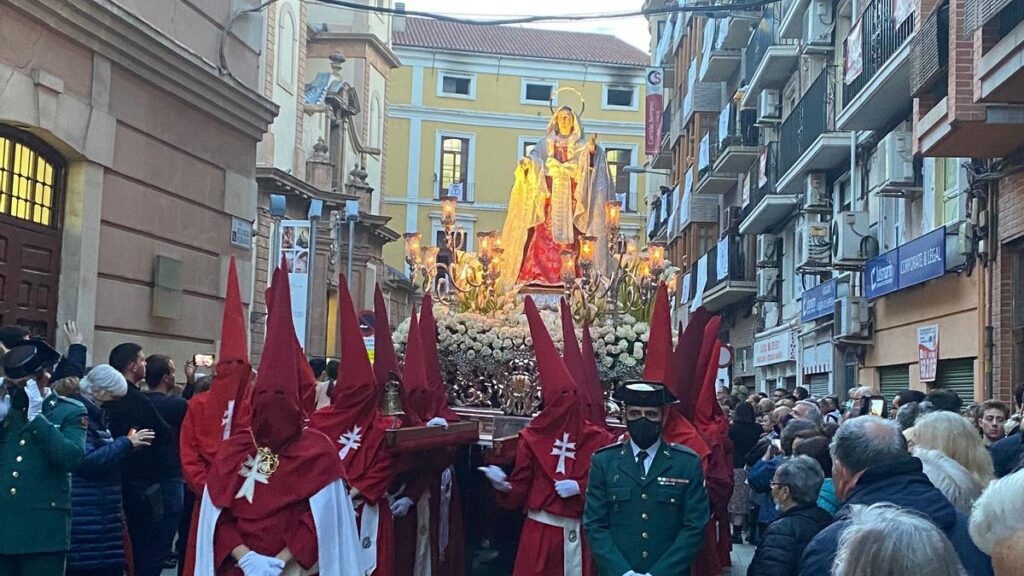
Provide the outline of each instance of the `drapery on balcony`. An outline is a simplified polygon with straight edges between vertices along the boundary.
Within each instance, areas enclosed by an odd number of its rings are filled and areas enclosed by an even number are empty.
[[[780,171],[778,163],[780,146],[778,142],[772,142],[767,147],[762,148],[763,160],[759,159],[747,174],[746,182],[748,186],[746,195],[748,200],[743,209],[743,218],[739,227],[740,234],[755,235],[765,233],[788,218],[796,208],[800,197],[790,194],[782,194],[777,184]]]
[[[704,306],[710,311],[715,312],[756,296],[757,288],[753,264],[747,252],[748,241],[741,236],[728,236],[726,241],[717,243],[707,254],[707,283],[704,293]],[[719,270],[719,252],[722,246],[726,247],[728,254],[722,258],[727,266],[726,270]]]
[[[842,100],[844,108],[850,104],[903,46],[912,35],[915,28],[916,14],[912,12],[900,23],[895,22],[893,16],[893,4],[895,0],[873,0],[861,17],[860,49],[862,57],[862,71],[851,83],[845,86]],[[846,55],[851,52],[847,48]]]
[[[751,76],[764,58],[771,46],[778,43],[779,35],[776,12],[779,9],[772,5],[767,5],[760,21],[754,30],[750,38],[744,55],[745,65],[744,69],[749,81]]]
[[[747,85],[742,104],[749,108],[756,108],[759,95],[765,89],[778,88],[785,84],[799,60],[800,54],[799,40],[780,38],[779,20],[782,6],[769,5],[765,7],[763,15],[750,37],[744,57],[744,75]]]
[[[718,125],[718,137],[714,144],[718,151],[718,156],[713,168],[715,173],[721,175],[735,175],[746,171],[758,156],[759,129],[755,124],[757,114],[756,110],[740,109],[736,100],[731,100],[720,113]]]
[[[834,88],[833,84],[834,68],[826,67],[811,85],[781,126],[779,140],[786,145],[780,147],[778,173],[783,176],[815,142],[820,135],[834,131]]]

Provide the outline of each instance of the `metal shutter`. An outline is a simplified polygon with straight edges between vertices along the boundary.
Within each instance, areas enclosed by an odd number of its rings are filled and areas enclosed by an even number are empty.
[[[825,373],[823,374],[814,374],[810,376],[810,380],[808,386],[810,395],[822,398],[830,393],[829,386],[829,374]]]
[[[893,365],[893,366],[878,367],[881,394],[885,397],[887,404],[891,404],[894,399],[895,395],[901,391],[909,388],[909,365]]]
[[[934,384],[934,388],[944,388],[954,391],[959,395],[965,406],[974,402],[974,358],[965,358],[963,359],[941,360],[937,364],[936,380]]]

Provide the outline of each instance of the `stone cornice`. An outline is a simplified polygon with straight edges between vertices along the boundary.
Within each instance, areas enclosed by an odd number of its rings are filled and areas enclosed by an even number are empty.
[[[329,43],[333,41],[359,42],[367,44],[370,49],[378,55],[390,68],[394,69],[401,66],[401,62],[393,50],[389,47],[377,36],[369,33],[343,32],[332,31],[328,30],[315,31],[311,33],[309,39],[310,43]]]
[[[167,35],[113,0],[8,0],[11,4],[44,22],[49,26],[182,99],[257,139],[261,138],[277,114],[278,106],[259,94],[196,53]]]

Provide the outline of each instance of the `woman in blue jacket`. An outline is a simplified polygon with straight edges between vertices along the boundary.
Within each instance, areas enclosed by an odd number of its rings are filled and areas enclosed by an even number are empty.
[[[113,439],[102,423],[102,412],[96,405],[82,395],[78,378],[72,376],[61,379],[54,387],[59,394],[73,398],[83,403],[88,411],[88,427],[86,437],[86,452],[84,460],[72,477],[72,525],[70,550],[67,557],[66,576],[121,576],[125,572],[126,562],[124,547],[120,465],[134,448],[149,445],[153,437],[152,430],[135,431],[125,437]]]

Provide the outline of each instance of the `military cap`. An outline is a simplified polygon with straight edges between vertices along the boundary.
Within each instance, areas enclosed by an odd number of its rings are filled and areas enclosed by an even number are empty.
[[[613,394],[613,399],[628,406],[649,407],[659,407],[677,402],[677,400],[663,384],[656,382],[638,380],[624,382]]]
[[[10,350],[3,358],[4,373],[7,378],[14,379],[22,379],[33,375],[44,369],[53,367],[60,359],[61,355],[42,339],[30,339]]]

